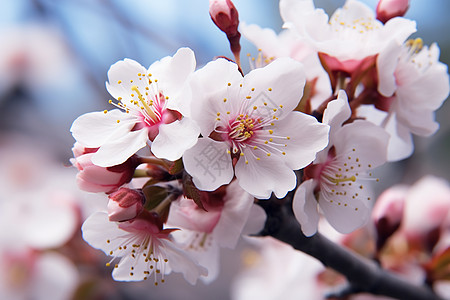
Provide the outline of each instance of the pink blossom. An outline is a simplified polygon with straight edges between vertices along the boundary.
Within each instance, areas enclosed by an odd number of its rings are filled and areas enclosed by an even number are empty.
[[[92,157],[97,151],[97,149],[85,148],[79,143],[77,141],[72,149],[75,157],[71,160],[72,164],[80,171],[77,175],[77,183],[80,189],[89,192],[101,192],[110,193],[117,189],[124,184],[130,182],[133,177],[135,168],[139,165],[139,161],[136,156],[132,156],[122,164],[109,167],[102,167],[95,165],[92,161]]]
[[[395,17],[400,17],[404,16],[407,11],[409,7],[409,0],[379,0],[378,4],[376,9],[377,19],[383,23],[385,23],[391,19]]]
[[[239,19],[238,12],[231,0],[210,0],[209,11],[211,18],[218,28],[229,36],[235,36],[238,32]]]
[[[163,225],[159,217],[155,214],[144,211],[139,217],[132,220],[119,223],[109,221],[107,213],[102,212],[98,212],[90,216],[84,223],[82,227],[83,237],[92,247],[103,250],[108,255],[113,257],[107,265],[108,266],[116,259],[121,259],[115,266],[112,274],[114,279],[120,281],[139,281],[146,280],[153,276],[155,285],[165,281],[164,276],[172,271],[181,272],[189,283],[194,284],[199,276],[207,274],[206,270],[200,266],[184,251],[173,241],[170,233],[177,229],[163,229]]]
[[[140,191],[122,187],[118,190],[114,192],[109,195],[108,210],[108,216],[110,221],[118,221],[116,222],[126,221],[130,220],[136,217],[143,209],[143,204],[145,200],[143,193]]]

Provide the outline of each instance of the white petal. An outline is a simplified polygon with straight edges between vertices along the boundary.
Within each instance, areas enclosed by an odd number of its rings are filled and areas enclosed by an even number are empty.
[[[102,167],[106,167],[118,165],[124,162],[139,150],[147,145],[148,135],[147,129],[144,127],[143,129],[135,131],[130,131],[123,135],[116,135],[112,136],[110,140],[106,143],[102,145],[98,151],[92,156],[92,162],[97,165]]]
[[[75,120],[72,125],[70,130],[74,138],[79,142],[85,146],[94,148],[99,147],[106,142],[113,136],[122,133],[128,132],[134,125],[134,123],[128,121],[132,119],[128,114],[124,113],[117,109],[115,109],[106,113],[102,112],[93,112],[82,115]],[[117,124],[117,120],[121,120],[121,122]]]
[[[378,86],[378,90],[383,96],[389,97],[393,95],[397,87],[396,83],[395,72],[395,68],[397,67],[399,56],[403,47],[395,41],[391,41],[385,49],[381,51],[377,58],[377,65],[378,79],[379,81]]]
[[[218,59],[210,62],[205,66],[194,73],[190,79],[190,88],[192,92],[192,99],[194,99],[192,105],[196,108],[191,111],[192,117],[200,127],[201,132],[204,136],[208,136],[216,128],[214,128],[218,112],[224,114],[228,111],[238,111],[227,106],[233,105],[232,100],[239,101],[237,94],[239,91],[239,85],[242,81],[242,76],[238,70],[237,65],[224,59]],[[225,103],[224,98],[228,98]]]
[[[228,186],[224,201],[225,202],[221,216],[213,232],[215,239],[220,246],[233,249],[236,245],[240,237],[245,224],[249,218],[254,198],[246,192],[234,181]]]
[[[108,72],[108,78],[109,82],[106,82],[106,87],[109,93],[116,99],[120,98],[127,99],[131,98],[130,94],[132,93],[131,87],[136,85],[140,91],[144,90],[148,83],[146,80],[142,79],[142,77],[137,74],[146,74],[147,70],[141,65],[137,62],[133,60],[129,59],[125,59],[117,62],[111,66]]]
[[[148,268],[149,263],[145,262],[145,257],[142,255],[137,255],[135,259],[131,255],[127,255],[122,257],[117,267],[113,269],[112,276],[114,280],[119,281],[142,281],[146,277],[151,277],[155,276],[152,270]],[[147,274],[145,274],[144,271],[149,271],[153,273]]]
[[[304,181],[298,188],[294,196],[292,205],[294,214],[297,220],[300,224],[302,229],[303,234],[308,237],[313,235],[317,232],[319,219],[318,206],[317,200],[314,195],[314,190],[316,185],[313,179],[309,179],[311,180]]]
[[[248,107],[252,108],[254,106],[260,107],[260,109],[277,110],[276,116],[280,119],[283,118],[297,106],[303,94],[303,90],[306,80],[304,70],[302,64],[288,57],[284,57],[277,59],[263,68],[254,69],[244,77],[243,85],[241,93],[243,97],[249,95],[250,97]]]
[[[388,153],[387,157],[389,162],[398,161],[404,159],[412,155],[414,150],[414,146],[411,133],[409,129],[396,121],[393,116],[388,122],[385,129],[390,135],[389,143],[388,148]]]
[[[119,237],[124,235],[124,231],[118,228],[115,222],[110,222],[108,218],[108,214],[105,212],[96,212],[87,218],[83,224],[81,230],[82,228],[83,239],[90,245],[94,248],[102,250],[105,254],[110,255],[110,251],[114,251],[121,245],[122,239]],[[107,242],[109,239],[109,243]]]
[[[250,214],[243,230],[242,229],[242,234],[246,235],[250,235],[257,234],[264,228],[267,217],[266,213],[262,207],[256,204],[253,204],[251,208]]]
[[[399,17],[400,18],[393,18],[384,24],[384,26],[381,31],[380,39],[391,40],[395,40],[398,44],[402,44],[412,33],[416,32],[416,22],[408,19]]]
[[[240,157],[235,167],[235,171],[238,182],[241,187],[255,197],[261,199],[266,199],[270,197],[272,192],[279,198],[283,197],[290,191],[295,188],[296,182],[296,176],[292,169],[286,165],[282,159],[276,155],[267,156],[266,154],[260,150],[251,150],[247,148],[244,151],[244,156]],[[244,163],[247,159],[248,164]]]
[[[343,153],[345,155],[349,154],[354,157],[349,159],[358,159],[359,163],[364,167],[373,168],[385,163],[387,159],[387,147],[389,139],[389,136],[384,129],[370,122],[362,120],[357,120],[349,124],[345,125],[339,130],[335,134],[332,138],[332,142],[336,148],[336,154]]]
[[[312,0],[280,0],[279,4],[280,14],[284,22],[295,22],[299,20],[302,14],[306,14],[315,10],[314,4]]]
[[[179,107],[190,106],[191,99],[189,94],[181,93],[189,75],[190,75],[195,71],[196,63],[194,52],[188,48],[180,48],[174,55],[173,57],[168,56],[154,63],[149,67],[148,72],[152,74],[152,78],[158,80],[158,87],[164,94],[170,98],[167,104],[167,108],[175,110],[179,110]]]
[[[156,157],[174,161],[180,158],[186,150],[190,148],[196,144],[200,131],[196,123],[189,118],[186,117],[181,120],[177,120],[169,124],[164,124],[160,125],[158,134],[152,143],[151,150]]]
[[[351,232],[361,227],[369,221],[370,217],[370,206],[372,202],[367,200],[367,199],[371,194],[369,190],[365,187],[363,190],[359,189],[359,182],[354,182],[352,190],[347,189],[347,194],[349,195],[357,193],[359,194],[359,200],[357,201],[348,196],[343,201],[335,200],[332,202],[324,198],[322,193],[319,194],[319,205],[328,221],[338,232],[346,234]]]
[[[281,146],[280,150],[287,153],[281,157],[285,159],[285,163],[293,170],[296,170],[305,167],[315,159],[317,153],[326,147],[328,143],[328,136],[329,126],[318,122],[314,117],[300,112],[292,112],[285,119],[276,122],[276,129],[274,129],[274,135],[289,136],[291,139],[283,141],[287,146]]]
[[[328,103],[327,107],[324,112],[323,119],[323,123],[327,124],[331,127],[331,131],[341,127],[343,123],[349,119],[351,115],[351,112],[347,96],[344,90],[340,90],[337,99],[332,101]]]
[[[231,157],[227,152],[229,147],[226,143],[218,142],[208,138],[200,138],[196,145],[186,151],[183,156],[183,161],[185,169],[193,178],[194,185],[201,190],[212,191],[224,184],[229,183],[233,177],[234,172],[233,171]]]
[[[182,250],[178,248],[170,241],[162,239],[161,242],[166,252],[165,253],[167,257],[169,265],[174,272],[178,272],[183,274],[186,281],[193,285],[195,284],[197,280],[200,276],[204,276],[208,274],[207,270],[203,267],[197,264],[193,259],[187,252]]]
[[[33,292],[32,293],[29,298],[39,300],[47,299],[62,300],[71,299],[79,283],[78,272],[74,264],[66,257],[56,252],[49,251],[38,255],[30,275],[33,274],[33,278],[26,288]]]

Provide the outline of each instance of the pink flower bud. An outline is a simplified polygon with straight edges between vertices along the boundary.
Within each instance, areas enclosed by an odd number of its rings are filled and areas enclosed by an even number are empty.
[[[128,221],[135,218],[137,215],[143,211],[143,204],[145,200],[143,193],[140,191],[122,187],[118,190],[114,192],[109,195],[109,200],[108,205],[107,204],[109,220],[117,222]]]
[[[86,148],[85,148],[77,142],[72,149],[75,157],[71,160],[72,164],[80,171],[77,175],[77,183],[80,189],[89,192],[101,192],[110,193],[116,190],[124,184],[130,182],[133,177],[134,172],[139,163],[139,162],[136,156],[132,156],[124,163],[116,166],[108,167],[101,167],[93,164],[91,158],[98,149]]]
[[[211,18],[218,28],[222,31],[227,34],[227,37],[234,36],[238,33],[237,29],[239,24],[238,12],[233,3],[229,0],[210,0],[209,10]]]
[[[407,11],[409,7],[409,0],[380,0],[378,3],[376,10],[377,15],[377,19],[383,23],[385,23],[391,19],[395,17],[404,16]]]
[[[399,228],[403,218],[403,214],[408,188],[401,186],[396,186],[384,191],[377,200],[372,213],[372,218],[375,224],[378,237],[377,238],[377,248],[380,250],[383,246],[388,238]]]

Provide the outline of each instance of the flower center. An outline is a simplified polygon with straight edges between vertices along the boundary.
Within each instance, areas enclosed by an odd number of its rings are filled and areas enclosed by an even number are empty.
[[[242,115],[238,116],[235,120],[230,123],[230,127],[229,136],[234,142],[241,143],[249,139],[254,135],[254,131],[253,130],[257,121],[254,120],[256,119],[251,118],[247,115],[245,115],[245,116],[241,114]]]
[[[121,97],[117,97],[117,104],[110,100],[109,103],[137,117],[144,126],[150,127],[161,122],[166,111],[166,103],[169,98],[162,93],[158,86],[158,80],[154,78],[150,79],[152,75],[148,74],[138,73],[139,85],[135,84],[131,79],[129,85],[125,85],[124,81],[120,80],[116,83],[122,86],[130,91],[125,100]],[[107,113],[107,109],[103,112]],[[117,121],[119,124],[120,120]]]

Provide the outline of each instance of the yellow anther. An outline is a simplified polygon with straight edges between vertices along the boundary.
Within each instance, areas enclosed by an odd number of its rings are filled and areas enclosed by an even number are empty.
[[[268,91],[272,91],[272,88],[268,88]]]
[[[231,83],[228,83],[228,86],[231,86]]]
[[[117,123],[120,123],[120,120],[117,120]]]
[[[147,103],[138,89],[139,88],[135,85],[131,87],[131,90],[135,91],[138,95],[138,97],[142,104],[145,109],[145,110],[152,120],[157,121],[157,117],[153,111]]]
[[[270,133],[268,134],[273,134],[273,130],[270,129],[268,132]]]
[[[271,156],[271,153],[267,153],[267,156]]]
[[[105,114],[109,111],[106,110],[104,110],[104,114]]]
[[[118,84],[121,84],[123,82],[120,80],[118,80]]]

